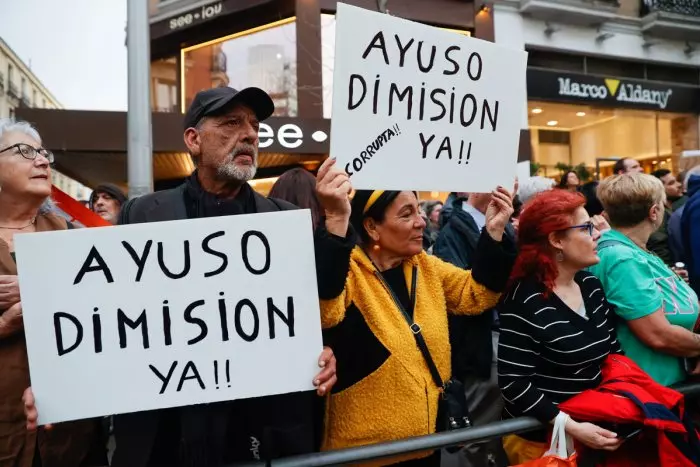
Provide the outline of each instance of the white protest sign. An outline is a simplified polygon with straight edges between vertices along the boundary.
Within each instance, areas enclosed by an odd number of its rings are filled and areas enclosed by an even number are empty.
[[[375,12],[339,3],[337,11],[336,38],[330,153],[350,176],[354,188],[365,189],[490,192],[498,185],[511,188],[515,176],[522,115],[526,104],[526,52],[501,47],[491,43]]]
[[[31,379],[42,424],[121,413],[312,390],[322,344],[310,211],[295,211],[18,235],[15,239]]]

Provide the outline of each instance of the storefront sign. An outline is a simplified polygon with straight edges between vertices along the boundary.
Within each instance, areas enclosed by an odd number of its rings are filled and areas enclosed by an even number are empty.
[[[180,12],[169,17],[166,17],[152,23],[150,29],[151,40],[156,39],[171,33],[186,29],[229,14],[239,12],[270,2],[272,0],[222,0],[218,1],[213,1],[207,4],[198,6],[184,12]]]
[[[274,117],[261,122],[259,130],[259,147],[261,152],[276,153],[328,154],[329,150],[330,130],[330,119],[303,119],[287,117]]]
[[[169,22],[169,30],[176,30],[185,27],[190,26],[199,22],[214,18],[222,13],[222,2],[218,2],[213,4],[203,6],[170,19]]]
[[[594,105],[598,104],[610,106],[677,112],[697,112],[700,101],[700,87],[672,85],[638,80],[563,73],[545,70],[528,69],[527,78],[528,98],[555,101],[578,102]]]

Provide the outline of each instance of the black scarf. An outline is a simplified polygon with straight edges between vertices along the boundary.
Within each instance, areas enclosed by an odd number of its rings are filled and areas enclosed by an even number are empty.
[[[197,170],[185,180],[186,187],[185,194],[188,218],[200,218],[242,214],[250,214],[256,212],[256,208],[254,196],[252,188],[246,183],[243,184],[238,194],[234,198],[230,199],[220,198],[215,195],[204,190],[200,184],[197,175]]]
[[[225,402],[181,407],[180,412],[179,465],[183,467],[219,467],[222,463],[225,456],[227,429],[229,418],[229,403]],[[229,199],[220,198],[204,190],[200,185],[196,171],[186,180],[185,201],[188,218],[199,218],[256,213],[254,193],[252,189],[248,184],[244,183],[235,198]]]

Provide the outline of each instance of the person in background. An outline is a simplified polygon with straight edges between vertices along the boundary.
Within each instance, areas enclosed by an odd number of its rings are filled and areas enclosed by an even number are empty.
[[[503,405],[497,379],[496,362],[496,348],[499,337],[496,309],[492,309],[485,313],[474,316],[458,316],[453,314],[448,318],[451,349],[452,375],[463,383],[473,426],[482,426],[500,419]],[[458,193],[459,198],[468,198],[463,203],[461,209],[455,209],[447,223],[442,229],[434,247],[433,255],[464,270],[470,270],[478,256],[477,249],[486,220],[485,214],[491,202],[491,193]],[[488,442],[468,446],[453,455],[443,453],[442,466],[479,467],[483,466],[504,465],[505,460],[500,440],[495,439]],[[504,241],[515,247],[515,231],[510,223],[505,226]]]
[[[697,177],[697,173],[694,169],[688,179],[689,193],[689,198],[683,209],[681,216],[680,229],[685,257],[689,275],[690,283],[696,293],[700,293],[700,189],[691,190],[690,187],[698,183]]]
[[[617,160],[613,168],[613,174],[617,175],[629,173],[643,173],[643,169],[637,160],[629,158],[624,158]]]
[[[523,205],[527,204],[529,200],[539,193],[552,189],[556,182],[550,178],[539,176],[533,176],[519,181],[518,195]]]
[[[658,256],[668,265],[672,267],[674,263],[671,252],[667,226],[672,213],[672,204],[682,196],[682,186],[668,169],[660,169],[653,172],[652,175],[661,181],[665,190],[665,198],[663,220],[659,228],[651,234],[647,247],[652,252]]]
[[[50,212],[48,200],[51,193],[51,163],[55,162],[53,154],[42,147],[40,135],[29,123],[7,119],[0,119],[0,464],[4,467],[34,467],[38,466],[71,467],[105,466],[107,462],[106,446],[99,419],[92,419],[58,424],[50,431],[27,432],[21,397],[30,383],[29,368],[22,316],[21,299],[18,282],[14,243],[15,234],[65,230],[70,227],[62,217]]]
[[[316,179],[310,172],[303,168],[294,168],[283,173],[274,184],[269,193],[269,197],[286,201],[302,209],[309,209],[311,213],[314,231],[318,225],[323,215],[315,190],[316,183]]]
[[[112,224],[116,224],[122,206],[127,200],[127,196],[122,192],[120,188],[112,184],[101,184],[94,189],[91,195],[88,206],[90,210],[94,212],[104,219]]]
[[[685,358],[700,357],[700,335],[693,332],[699,312],[698,297],[688,285],[658,257],[647,248],[649,237],[662,224],[665,208],[665,190],[660,180],[650,175],[642,174],[626,174],[607,178],[599,184],[598,194],[613,229],[603,233],[598,243],[599,262],[590,269],[600,280],[608,298],[618,317],[617,332],[623,351],[658,383],[668,386],[681,382],[686,378]]]
[[[679,172],[676,178],[682,189],[682,196],[672,204],[672,211],[674,212],[681,208],[688,200],[687,191],[687,187],[685,183],[689,170],[684,170]]]
[[[558,189],[563,189],[572,192],[578,192],[579,188],[580,182],[578,175],[573,171],[568,171],[562,176],[558,185]]]
[[[479,314],[493,308],[507,279],[514,256],[503,239],[505,227],[512,213],[512,195],[502,187],[493,192],[484,215],[484,230],[479,236],[471,271],[463,270],[426,253],[422,248],[422,234],[425,224],[419,213],[416,193],[409,191],[356,191],[351,203],[348,196],[352,189],[348,175],[330,159],[319,169],[317,190],[327,217],[316,236],[317,275],[321,302],[321,319],[326,341],[335,351],[339,367],[346,369],[338,375],[338,383],[327,400],[325,435],[322,450],[332,450],[430,434],[436,430],[441,384],[452,377],[447,313]],[[413,466],[440,466],[440,451],[405,454],[395,458],[376,461],[370,465],[386,465],[400,462]],[[418,347],[421,338],[437,369],[432,372]]]
[[[588,213],[591,217],[595,216],[602,215],[604,210],[601,203],[597,197],[597,188],[599,184],[598,180],[594,180],[584,184],[581,189],[581,193],[583,194],[586,199],[586,203],[584,207]]]
[[[443,208],[443,203],[440,201],[429,201],[424,204],[424,208],[426,216],[426,227],[424,231],[424,247],[426,250],[433,246],[440,232],[440,214]]]
[[[684,263],[684,265],[689,263],[682,235],[682,225],[681,225],[683,213],[685,209],[685,203],[683,203],[672,214],[668,222],[669,245],[674,263],[674,265],[679,262]],[[685,177],[683,180],[683,190],[685,194],[683,198],[687,201],[691,197],[700,190],[700,164],[685,172]],[[699,289],[695,289],[697,294]]]
[[[521,200],[519,195],[515,195],[513,202],[514,213],[511,217],[511,224],[513,227],[515,233],[517,234],[518,227],[519,223],[519,218],[522,212],[523,207],[523,203]]]
[[[613,319],[614,315],[599,281],[584,269],[598,262],[596,242],[600,235],[584,208],[585,198],[580,194],[562,190],[542,192],[530,201],[521,215],[518,236],[518,255],[511,277],[510,284],[499,307],[500,337],[498,348],[498,380],[504,402],[504,419],[531,415],[547,425],[560,413],[557,405],[588,389],[596,388],[601,382],[601,367],[609,353],[620,353]],[[543,429],[534,432],[505,436],[503,443],[511,465],[523,463],[541,457],[547,449],[547,430]],[[579,442],[592,449],[615,450],[622,443],[613,433],[598,426],[569,419],[566,424],[566,432]]]
[[[441,210],[439,217],[439,225],[441,229],[447,222],[452,213],[455,204],[460,205],[466,199],[460,199],[456,192],[451,192],[448,196]]]

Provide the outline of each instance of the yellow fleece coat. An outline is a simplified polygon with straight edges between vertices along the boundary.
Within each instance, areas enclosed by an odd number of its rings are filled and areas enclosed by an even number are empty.
[[[438,408],[439,391],[432,379],[429,370],[404,317],[395,304],[389,292],[375,274],[376,268],[360,248],[355,246],[351,256],[349,271],[343,292],[333,300],[321,300],[322,325],[325,329],[337,326],[344,320],[346,311],[352,303],[358,308],[372,333],[390,353],[388,359],[373,373],[346,389],[330,395],[327,402],[322,450],[330,450],[370,444],[434,433]],[[471,273],[423,252],[404,262],[404,269],[409,290],[412,267],[417,265],[416,302],[413,318],[419,324],[432,356],[444,381],[451,378],[451,352],[448,328],[447,309],[459,314],[479,314],[494,307],[500,295],[473,280]],[[413,458],[427,457],[430,451],[371,462],[363,465],[385,465]]]

